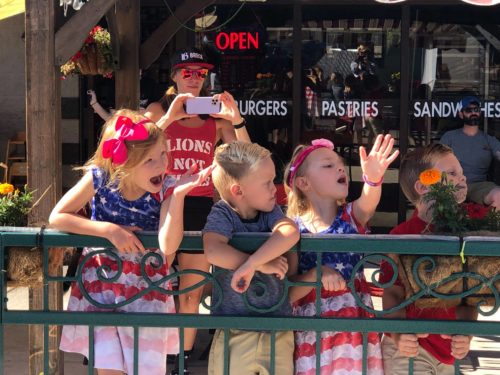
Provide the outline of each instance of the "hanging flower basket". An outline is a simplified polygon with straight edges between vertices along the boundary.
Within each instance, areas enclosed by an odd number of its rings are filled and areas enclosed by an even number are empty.
[[[114,60],[112,50],[110,35],[108,31],[100,26],[96,26],[91,30],[82,47],[68,62],[61,66],[60,70],[63,74],[63,78],[71,74],[94,75],[101,75],[107,78],[111,78],[114,67]]]
[[[433,292],[448,295],[454,295],[458,298],[443,299],[431,296],[423,296],[415,301],[416,306],[420,308],[438,307],[442,308],[457,306],[463,302],[470,306],[476,306],[479,301],[486,306],[495,306],[496,302],[494,292],[489,286],[474,278],[466,275],[466,273],[475,274],[484,279],[493,280],[500,273],[500,253],[496,256],[467,256],[462,252],[454,256],[432,256],[434,265],[429,261],[423,261],[418,265],[415,276],[413,269],[416,261],[423,256],[411,255],[390,255],[397,263],[399,277],[404,287],[407,299],[422,293],[419,283],[429,288]],[[458,188],[447,181],[446,174],[435,170],[426,170],[420,176],[420,182],[429,187],[429,192],[425,194],[424,200],[430,203],[433,213],[431,223],[433,227],[432,233],[439,234],[458,235],[467,239],[465,236],[500,237],[500,212],[484,207],[473,204],[458,204],[455,197]],[[482,284],[480,288],[462,298],[458,296]],[[500,281],[494,281],[491,286],[500,293]]]

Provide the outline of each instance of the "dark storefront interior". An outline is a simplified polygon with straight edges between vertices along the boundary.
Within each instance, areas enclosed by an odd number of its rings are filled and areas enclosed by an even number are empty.
[[[195,16],[173,37],[160,56],[143,74],[141,80],[141,105],[157,100],[170,84],[169,55],[177,49],[190,44],[201,48],[216,66],[206,81],[208,91],[212,93],[229,90],[237,100],[241,113],[246,118],[252,140],[272,150],[277,168],[278,181],[295,145],[316,138],[330,138],[351,169],[351,196],[357,196],[360,190],[358,145],[371,145],[377,133],[391,133],[402,153],[414,147],[438,141],[443,132],[461,126],[457,119],[458,103],[464,95],[473,94],[483,100],[483,129],[493,136],[500,136],[500,26],[498,22],[499,7],[478,7],[455,1],[410,1],[385,6],[372,1],[313,1],[269,1],[265,2],[217,2]],[[375,232],[385,232],[405,217],[408,204],[399,192],[396,162],[384,190],[379,211],[393,215],[375,225]],[[180,2],[143,1],[141,11],[141,39],[145,40]],[[114,103],[114,83],[110,80],[94,78],[82,80],[82,91],[90,87],[95,88],[104,105],[112,107]],[[92,146],[89,138],[93,132],[97,132],[102,122],[91,113],[83,119],[82,161]],[[498,169],[492,168],[492,177],[499,177]]]

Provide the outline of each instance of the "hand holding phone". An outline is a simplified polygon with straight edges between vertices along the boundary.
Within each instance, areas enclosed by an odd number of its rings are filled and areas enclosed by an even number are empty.
[[[186,100],[185,109],[187,114],[215,114],[221,111],[221,101],[212,97],[195,97],[193,98],[189,98]]]

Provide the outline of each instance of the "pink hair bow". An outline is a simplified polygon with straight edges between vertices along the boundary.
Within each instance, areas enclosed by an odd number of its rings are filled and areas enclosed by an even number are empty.
[[[321,138],[322,139],[316,139],[311,142],[311,146],[309,146],[302,150],[297,156],[290,167],[290,171],[288,179],[288,185],[292,188],[293,181],[297,172],[298,168],[302,165],[307,156],[313,151],[319,148],[323,148],[334,149],[334,144],[330,140]]]
[[[102,156],[106,159],[111,158],[113,163],[119,165],[125,163],[128,156],[125,141],[135,141],[148,139],[149,135],[148,131],[143,125],[147,120],[140,121],[139,123],[134,123],[129,117],[123,116],[119,116],[116,121],[115,128],[116,134],[115,138],[109,139],[104,142],[102,152]]]

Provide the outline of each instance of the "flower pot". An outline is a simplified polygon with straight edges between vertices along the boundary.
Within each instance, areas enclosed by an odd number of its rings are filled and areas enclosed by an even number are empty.
[[[90,75],[107,74],[112,72],[111,68],[107,68],[106,58],[98,49],[95,45],[90,45],[83,48],[81,52],[81,57],[75,61],[82,75]]]
[[[448,295],[457,295],[457,298],[449,299],[442,299],[430,296],[424,296],[415,301],[416,306],[420,308],[443,308],[457,306],[464,303],[470,306],[476,306],[480,301],[486,306],[495,306],[495,298],[491,289],[483,285],[479,290],[468,296],[461,298],[458,295],[482,283],[470,277],[460,277],[445,283],[442,281],[455,274],[467,272],[479,275],[487,279],[491,279],[500,273],[500,257],[466,256],[463,264],[461,257],[457,256],[430,256],[435,262],[434,269],[431,262],[424,261],[419,265],[417,275],[423,285],[429,286],[435,283],[436,287],[431,291]],[[407,300],[421,291],[413,273],[413,266],[415,261],[425,255],[401,255],[390,255],[397,262],[399,278],[405,289],[405,296]],[[500,293],[500,280],[493,285]],[[488,233],[489,236],[498,236],[498,233]]]

